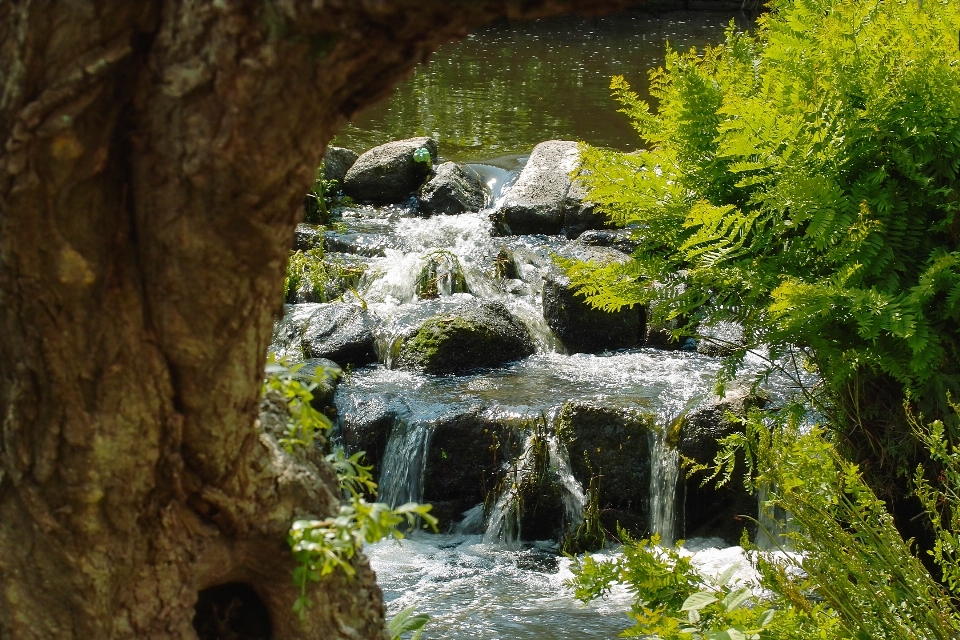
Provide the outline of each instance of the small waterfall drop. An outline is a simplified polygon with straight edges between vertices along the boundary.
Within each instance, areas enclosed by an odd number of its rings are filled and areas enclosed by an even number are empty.
[[[379,483],[379,500],[395,507],[410,502],[422,502],[423,483],[430,438],[432,431],[430,423],[422,420],[415,421],[398,419],[391,432],[382,462]]]
[[[565,522],[569,530],[574,530],[580,525],[587,502],[587,497],[581,485],[574,475],[570,464],[567,450],[557,441],[556,437],[549,438],[550,467],[555,470],[561,486],[561,493],[565,514]]]
[[[482,540],[486,543],[513,545],[520,539],[520,500],[523,483],[532,475],[535,465],[535,436],[531,435],[527,437],[520,455],[517,459],[509,463],[502,484],[501,491],[490,510],[487,519],[487,526]]]
[[[658,533],[664,546],[673,545],[676,539],[675,533],[676,515],[676,491],[680,468],[678,450],[667,443],[666,429],[659,429],[649,433],[650,447],[650,533]]]
[[[758,526],[755,543],[760,551],[788,551],[792,549],[790,538],[786,535],[795,529],[792,524],[790,514],[779,507],[772,505],[766,508],[766,504],[770,498],[770,488],[765,485],[759,488],[757,492],[758,510]]]

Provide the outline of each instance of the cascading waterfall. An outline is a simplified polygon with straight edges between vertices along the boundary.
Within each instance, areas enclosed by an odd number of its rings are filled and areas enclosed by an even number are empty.
[[[525,440],[522,452],[516,460],[506,463],[501,492],[494,503],[487,518],[487,526],[482,539],[486,543],[513,545],[520,539],[520,493],[524,482],[533,474],[535,466],[535,436],[531,435]]]
[[[679,474],[679,451],[667,444],[665,429],[659,429],[649,433],[650,449],[650,531],[660,535],[662,545],[672,545],[675,541],[676,509],[676,491]]]
[[[569,460],[567,449],[559,443],[556,438],[551,436],[549,442],[550,465],[555,471],[561,487],[561,495],[565,513],[565,520],[568,530],[575,530],[582,520],[587,503],[587,497],[581,485],[574,475]]]
[[[549,481],[556,483],[564,510],[564,524],[568,530],[574,530],[580,523],[588,500],[583,488],[574,476],[567,451],[554,435],[533,434],[527,438],[520,456],[506,465],[502,491],[490,510],[483,542],[512,545],[519,541],[521,534],[520,517],[522,489],[537,471],[537,437],[546,439]]]
[[[414,420],[398,419],[391,432],[382,462],[379,483],[379,500],[395,507],[410,502],[421,502],[423,490],[423,483],[430,438],[432,431],[430,423],[423,420]]]
[[[770,486],[764,485],[757,490],[758,508],[758,529],[755,542],[756,546],[762,551],[775,551],[784,550],[788,552],[791,548],[790,539],[787,534],[795,530],[789,513],[776,506],[765,507],[765,503],[770,499]]]

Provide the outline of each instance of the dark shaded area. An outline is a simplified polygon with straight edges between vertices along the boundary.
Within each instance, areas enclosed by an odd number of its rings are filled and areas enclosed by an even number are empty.
[[[200,640],[268,640],[273,636],[269,613],[264,603],[248,583],[232,582],[205,589],[199,592],[193,622],[193,626]]]

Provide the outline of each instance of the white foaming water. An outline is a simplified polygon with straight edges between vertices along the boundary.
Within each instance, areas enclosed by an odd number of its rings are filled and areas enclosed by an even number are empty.
[[[423,637],[438,640],[577,640],[584,638],[612,640],[632,624],[626,614],[634,598],[625,587],[617,586],[607,597],[584,605],[575,599],[572,590],[563,583],[572,578],[570,558],[557,555],[554,547],[546,543],[538,543],[518,549],[485,543],[478,535],[418,535],[400,542],[386,541],[370,546],[366,550],[384,593],[390,616],[409,606],[432,616]],[[687,542],[684,552],[690,554],[692,563],[703,575],[718,577],[729,565],[737,566],[732,578],[733,583],[756,587],[757,576],[745,552],[739,547],[726,547],[717,539],[694,539]],[[617,558],[618,551],[614,549],[593,554],[599,560]]]

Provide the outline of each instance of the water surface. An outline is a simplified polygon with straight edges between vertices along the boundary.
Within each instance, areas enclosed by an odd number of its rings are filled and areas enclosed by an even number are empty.
[[[334,144],[362,151],[387,141],[426,134],[438,140],[441,156],[455,161],[475,161],[528,153],[535,144],[550,139],[583,140],[591,144],[625,150],[639,147],[639,139],[610,96],[610,77],[623,74],[641,96],[648,99],[648,69],[663,65],[665,44],[679,51],[722,41],[724,27],[734,18],[742,29],[750,25],[742,13],[693,11],[656,14],[634,11],[599,18],[565,17],[534,21],[500,22],[473,32],[464,40],[441,47],[428,64],[418,67],[413,78],[399,86],[391,98],[369,109],[339,132]]]

